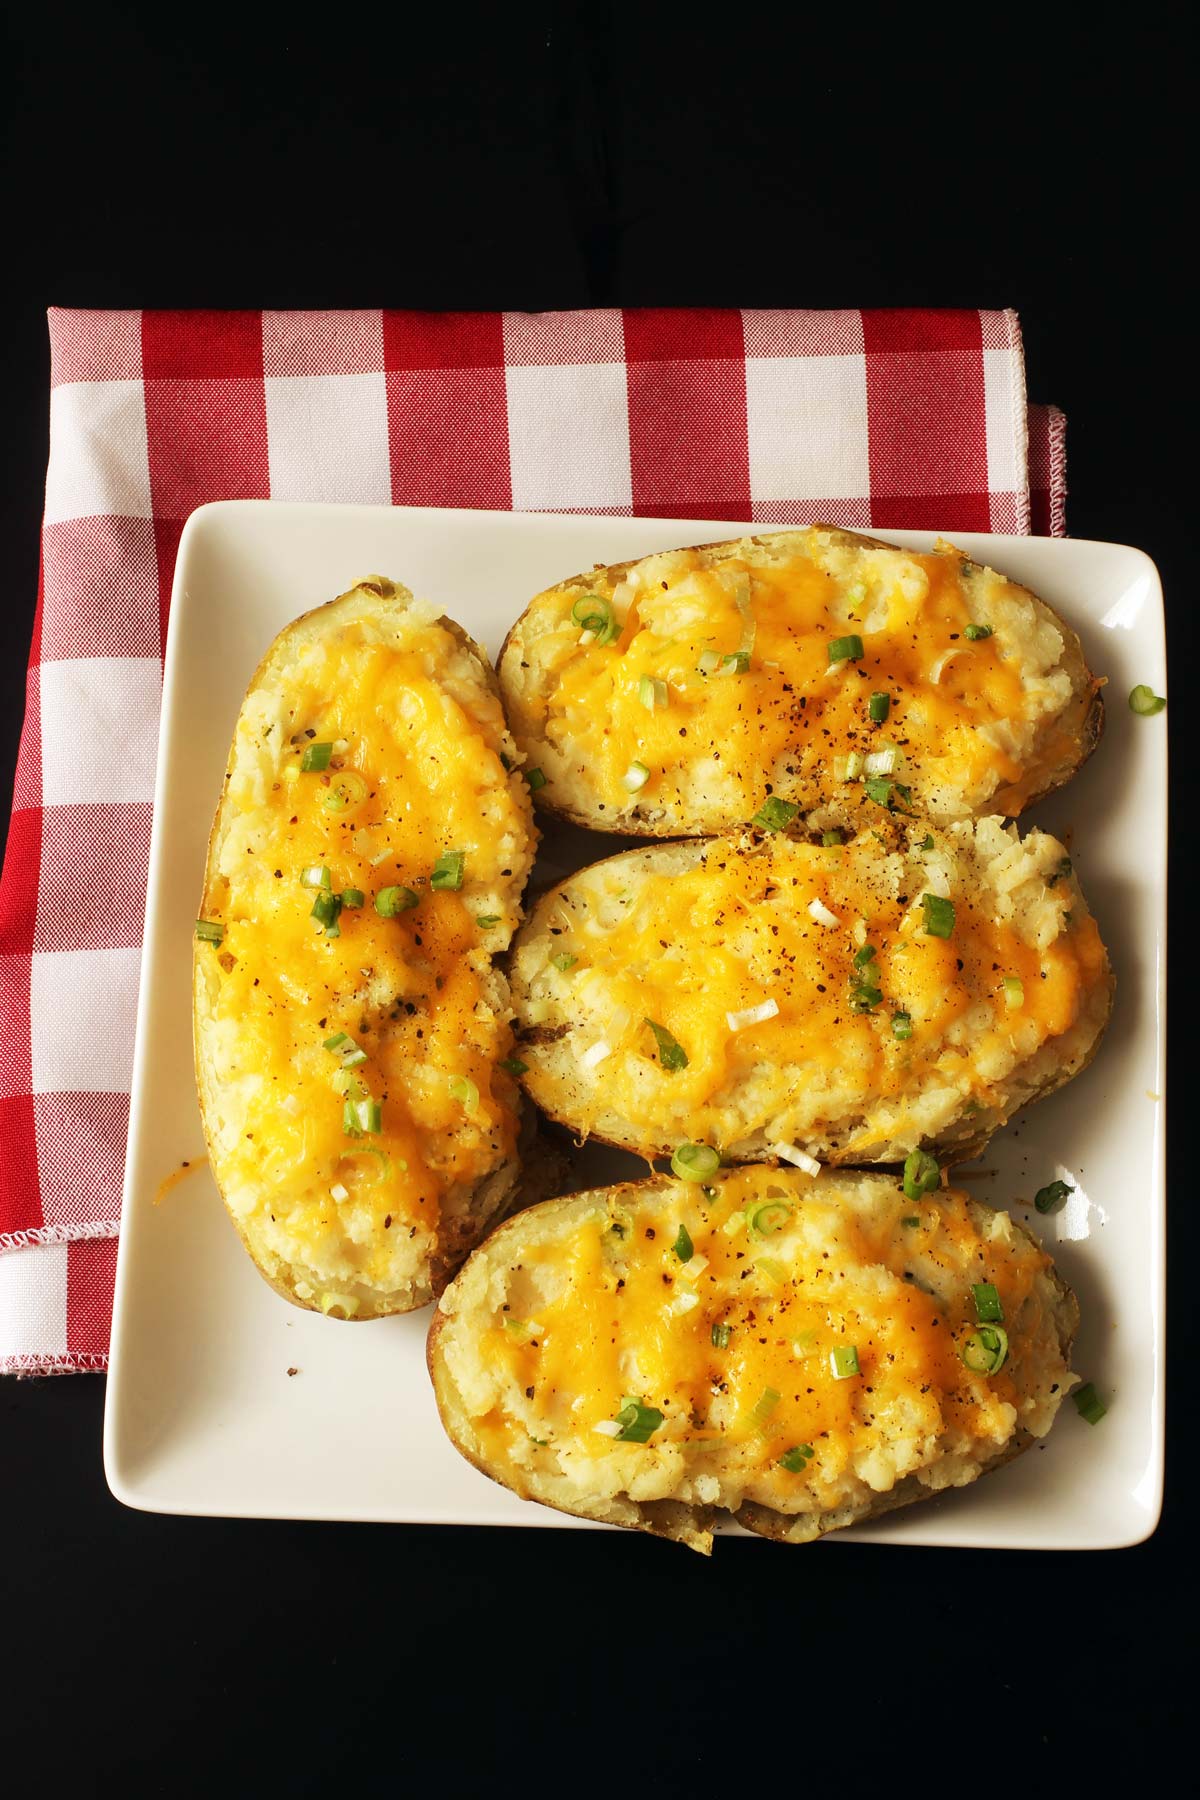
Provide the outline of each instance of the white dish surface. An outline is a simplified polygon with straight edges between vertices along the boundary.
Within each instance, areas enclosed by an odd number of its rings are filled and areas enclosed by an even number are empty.
[[[297,1310],[275,1295],[252,1268],[224,1212],[206,1164],[193,1078],[190,1011],[191,937],[208,833],[234,722],[250,675],[273,637],[290,620],[377,571],[434,600],[495,655],[508,628],[534,593],[580,568],[764,528],[736,523],[246,502],[204,506],[187,523],[179,549],[168,641],[141,990],[105,1430],[105,1470],[114,1495],[134,1508],[188,1514],[580,1528],[581,1522],[517,1498],[467,1465],[442,1434],[423,1358],[429,1311],[356,1327]],[[1066,1403],[1049,1439],[993,1478],[828,1540],[1014,1548],[1112,1548],[1140,1541],[1155,1528],[1162,1500],[1165,1319],[1165,1117],[1166,735],[1163,717],[1136,718],[1126,704],[1135,682],[1166,691],[1162,593],[1155,566],[1138,550],[1107,543],[958,533],[954,543],[1033,589],[1080,631],[1091,667],[1109,679],[1107,734],[1077,779],[1022,820],[1064,834],[1117,972],[1117,997],[1106,1040],[1088,1072],[1011,1124],[990,1146],[971,1191],[1033,1225],[1079,1296],[1083,1319],[1073,1364],[1108,1401],[1109,1415],[1093,1429]],[[566,831],[543,848],[556,877],[605,853],[606,839]],[[578,1154],[578,1187],[641,1170],[631,1158],[589,1147]],[[1035,1189],[1061,1176],[1077,1188],[1062,1214],[1043,1220],[1031,1208]],[[888,540],[928,549],[936,533],[894,531]],[[193,1170],[156,1204],[163,1183],[187,1159]]]

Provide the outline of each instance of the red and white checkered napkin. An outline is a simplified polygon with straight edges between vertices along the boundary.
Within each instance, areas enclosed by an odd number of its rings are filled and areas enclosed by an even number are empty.
[[[0,1371],[102,1369],[107,1357],[152,801],[163,643],[176,549],[185,518],[200,503],[233,497],[487,507],[803,523],[821,517],[853,527],[1063,533],[1063,416],[1051,408],[1027,408],[1019,325],[1013,312],[610,311],[557,314],[52,312],[51,444],[43,538],[43,572],[0,913]]]

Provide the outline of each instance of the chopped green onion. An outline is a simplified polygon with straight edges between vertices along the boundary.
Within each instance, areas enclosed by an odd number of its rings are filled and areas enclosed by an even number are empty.
[[[516,1057],[501,1059],[498,1066],[511,1076],[517,1077],[527,1072],[528,1066],[525,1062]]]
[[[476,923],[482,929],[491,929],[501,923],[501,915],[488,914],[476,915]]]
[[[1053,872],[1047,879],[1047,887],[1054,887],[1059,880],[1068,877],[1072,874],[1072,859],[1068,856],[1064,856],[1058,863]]]
[[[546,785],[547,778],[539,766],[523,771],[524,777],[530,789],[535,791]]]
[[[830,666],[845,661],[862,659],[864,652],[862,638],[856,633],[830,641],[828,648],[828,661]]]
[[[807,1444],[801,1444],[792,1447],[777,1459],[780,1466],[790,1473],[798,1473],[803,1472],[807,1464],[813,1457],[815,1453],[813,1445]]]
[[[323,790],[320,797],[320,807],[329,812],[343,812],[361,804],[367,793],[367,784],[357,772],[350,770],[341,773],[332,778],[329,787]]]
[[[964,1339],[961,1348],[961,1359],[972,1372],[990,1376],[998,1373],[1007,1359],[1009,1344],[1008,1336],[1003,1327],[997,1324],[981,1325]]]
[[[707,1144],[686,1142],[677,1147],[671,1159],[672,1172],[680,1179],[697,1183],[709,1180],[716,1172],[720,1165],[720,1156],[717,1150]]]
[[[1162,711],[1166,705],[1166,698],[1156,695],[1150,687],[1144,684],[1139,684],[1132,689],[1129,696],[1129,705],[1132,711],[1139,716],[1152,716]]]
[[[629,765],[622,778],[622,784],[627,792],[633,793],[639,791],[647,782],[650,778],[650,771],[648,767],[639,761],[632,761]]]
[[[921,1224],[921,1220],[919,1215],[909,1215],[902,1218],[901,1222],[903,1227],[910,1228],[919,1228]]]
[[[365,895],[362,890],[355,888],[348,888],[343,891],[341,896],[343,907],[350,909],[359,909],[364,905]]]
[[[849,782],[859,779],[863,774],[864,768],[864,757],[862,753],[852,752],[845,759],[839,778]]]
[[[692,1259],[694,1252],[694,1246],[685,1224],[681,1223],[679,1229],[677,1237],[673,1246],[673,1252],[684,1265]]]
[[[863,968],[876,957],[877,953],[873,945],[865,944],[855,954],[853,960],[854,968]]]
[[[711,1342],[713,1347],[719,1349],[727,1348],[730,1342],[732,1331],[731,1326],[726,1322],[714,1322],[711,1328]]]
[[[329,868],[323,865],[314,865],[303,869],[300,879],[302,885],[308,888],[329,890],[331,886],[331,877]]]
[[[925,913],[924,929],[926,934],[945,939],[952,935],[955,924],[955,907],[951,900],[932,893],[926,893],[921,896],[921,904]]]
[[[676,1072],[688,1066],[688,1058],[683,1048],[669,1030],[647,1017],[644,1021],[649,1027],[655,1039],[661,1065],[667,1072]]]
[[[926,852],[935,848],[933,835],[928,832],[920,844],[916,847],[919,852]]]
[[[475,1111],[479,1101],[479,1093],[477,1085],[469,1078],[456,1076],[450,1079],[449,1088],[452,1097],[462,1103],[468,1113]]]
[[[698,660],[698,672],[707,675],[711,675],[719,668],[721,659],[718,653],[710,649],[706,649],[701,654]]]
[[[864,780],[864,791],[871,800],[882,807],[893,810],[893,794],[899,795],[901,799],[907,803],[911,798],[911,790],[902,784],[893,781],[882,775],[873,775]]]
[[[1046,1214],[1057,1210],[1075,1190],[1072,1185],[1063,1180],[1057,1180],[1038,1190],[1034,1199],[1035,1208],[1039,1213]]]
[[[333,1076],[331,1084],[335,1092],[344,1098],[359,1100],[367,1098],[367,1092],[360,1080],[346,1069],[338,1069]]]
[[[650,712],[668,707],[669,702],[668,684],[663,680],[644,675],[640,678],[638,691],[640,704]]]
[[[769,1386],[762,1391],[748,1415],[749,1421],[761,1434],[766,1435],[769,1419],[781,1400],[781,1393]]]
[[[1012,976],[1005,976],[1002,983],[1006,1008],[1010,1010],[1016,1010],[1022,1007],[1024,1003],[1024,990],[1023,983],[1020,977]]]
[[[978,623],[968,623],[965,627],[965,635],[971,642],[987,639],[993,634],[993,629],[990,625]]]
[[[550,958],[551,965],[560,972],[566,974],[578,961],[578,957],[566,951],[557,953]]]
[[[857,1015],[869,1012],[882,1003],[883,996],[880,989],[864,984],[852,986],[849,999],[850,1010]]]
[[[896,773],[900,754],[894,746],[885,746],[878,750],[870,753],[866,757],[864,766],[865,774],[870,777],[889,776]]]
[[[343,1131],[346,1135],[357,1136],[367,1133],[378,1134],[382,1127],[381,1105],[370,1097],[358,1099],[346,1098],[343,1108]]]
[[[798,804],[785,801],[775,796],[770,796],[756,813],[751,822],[770,832],[777,832],[785,829],[795,817],[799,810]]]
[[[911,1039],[913,1030],[911,1015],[901,1010],[892,1016],[892,1031],[895,1038],[902,1041]]]
[[[310,742],[305,749],[300,764],[302,772],[324,772],[328,767],[331,759],[333,748],[332,742]]]
[[[811,1328],[800,1331],[791,1341],[791,1348],[794,1355],[803,1361],[815,1346],[818,1335],[816,1330]]]
[[[842,832],[836,828],[822,833],[822,847],[839,847],[843,844]]]
[[[878,692],[871,695],[868,708],[870,720],[875,723],[882,723],[886,721],[890,712],[891,696],[885,692]]]
[[[573,604],[571,617],[574,623],[580,625],[585,632],[592,632],[595,642],[602,645],[612,643],[620,634],[621,626],[614,613],[610,602],[601,596],[588,594],[582,597]]]
[[[903,1168],[902,1190],[909,1199],[916,1200],[936,1190],[940,1184],[940,1168],[935,1158],[924,1150],[916,1149],[907,1156]]]
[[[324,1041],[323,1047],[329,1053],[337,1056],[340,1066],[344,1069],[350,1069],[367,1061],[367,1055],[351,1036],[344,1032],[340,1032]]]
[[[776,1200],[769,1200],[760,1204],[750,1206],[746,1213],[747,1224],[750,1231],[760,1236],[772,1235],[783,1229],[792,1215],[793,1209],[789,1204]]]
[[[420,896],[410,888],[400,885],[394,885],[381,888],[375,899],[375,909],[381,917],[392,918],[419,905]]]
[[[431,889],[439,890],[459,891],[463,884],[465,861],[465,851],[451,850],[442,853],[435,863],[430,880]]]
[[[617,1435],[618,1441],[623,1441],[644,1444],[663,1423],[664,1415],[659,1409],[646,1406],[637,1398],[627,1397],[615,1421],[622,1427]]]
[[[342,909],[342,900],[340,896],[322,890],[318,892],[310,914],[324,928],[326,936],[330,938],[340,936],[339,916]]]
[[[775,1287],[783,1287],[788,1277],[788,1271],[781,1259],[765,1256],[755,1257],[754,1268],[764,1274]]]
[[[1092,1425],[1096,1425],[1107,1413],[1107,1407],[1100,1398],[1093,1383],[1087,1382],[1073,1394],[1073,1399],[1080,1416]]]
[[[218,946],[222,943],[225,933],[225,925],[220,922],[201,919],[195,922],[195,937],[199,941]]]
[[[720,673],[744,673],[749,671],[750,663],[750,654],[748,650],[740,650],[734,653],[723,655],[720,660]]]
[[[861,1374],[856,1346],[839,1346],[830,1350],[830,1368],[835,1379],[843,1380],[858,1376]]]
[[[1002,1323],[1004,1316],[1003,1309],[997,1289],[993,1283],[985,1283],[972,1284],[972,1292],[977,1320],[985,1324]]]

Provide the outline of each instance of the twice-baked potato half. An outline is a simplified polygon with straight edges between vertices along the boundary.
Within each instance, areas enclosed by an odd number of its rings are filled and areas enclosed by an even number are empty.
[[[196,1075],[211,1164],[228,1211],[260,1273],[289,1301],[340,1318],[368,1319],[425,1305],[516,1191],[520,1095],[511,1070],[511,1010],[506,979],[494,961],[513,935],[536,840],[526,782],[508,768],[515,757],[487,656],[457,626],[392,582],[374,576],[281,632],[254,677],[239,716],[210,844],[193,961]]]
[[[596,1136],[647,1157],[672,1154],[681,1143],[711,1146],[725,1159],[871,1164],[903,1160],[918,1145],[961,1158],[978,1149],[1017,1108],[1062,1084],[1089,1062],[1108,1018],[1113,985],[1108,959],[1061,842],[1035,830],[1024,839],[997,817],[935,827],[878,811],[879,825],[846,841],[812,842],[756,833],[633,849],[585,868],[542,895],[515,939],[509,967],[523,1081],[536,1104],[581,1137]]]
[[[647,557],[569,578],[533,599],[510,633],[497,664],[508,717],[544,809],[587,827],[649,837],[704,835],[750,824],[766,803],[804,814],[815,827],[853,824],[874,804],[870,784],[894,786],[913,809],[941,821],[993,813],[1015,816],[1032,800],[1063,784],[1088,755],[1103,728],[1102,699],[1075,632],[1035,595],[941,542],[932,554],[906,550],[820,523]]]
[[[1036,1242],[1009,1217],[946,1187],[910,1200],[893,1177],[856,1172],[805,1174],[746,1166],[700,1183],[660,1178],[547,1202],[504,1223],[474,1254],[440,1298],[429,1336],[429,1364],[442,1421],[455,1447],[482,1471],[521,1496],[595,1521],[633,1527],[709,1551],[713,1521],[725,1514],[763,1535],[801,1542],[976,1479],[1046,1434],[1068,1389],[1077,1304]]]

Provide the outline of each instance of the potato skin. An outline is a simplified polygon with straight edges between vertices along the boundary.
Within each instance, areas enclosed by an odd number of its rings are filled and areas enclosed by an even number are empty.
[[[983,810],[1013,816],[1064,786],[1092,755],[1104,731],[1105,712],[1100,683],[1091,674],[1077,633],[1052,608],[1020,583],[1009,581],[1011,588],[1054,622],[1065,642],[1064,665],[1072,674],[1073,698],[1054,728],[1063,745],[1063,755],[1030,791],[1012,787],[998,790]],[[622,813],[618,822],[588,802],[586,795],[565,796],[556,783],[548,783],[534,794],[537,811],[583,828],[647,840],[711,834],[749,823],[749,814],[712,819],[655,820],[648,816],[651,804],[639,802]],[[754,533],[741,538],[688,547],[711,563],[719,561],[743,543],[765,549],[812,531],[828,534],[829,542],[849,549],[890,551],[899,547],[878,538],[819,521],[801,530]],[[540,596],[533,599],[507,633],[496,661],[506,709],[528,763],[538,762],[538,744],[522,730],[522,708],[515,674],[521,635],[528,628]],[[544,591],[545,596],[568,592],[601,574],[614,584],[623,580],[646,558],[636,558],[612,565],[602,565],[563,579]],[[983,566],[962,555],[963,569],[982,574]]]
[[[360,1311],[348,1316],[330,1313],[338,1323],[357,1323],[418,1309],[434,1300],[491,1223],[528,1199],[540,1200],[563,1183],[562,1161],[538,1131],[536,1120],[527,1110],[522,1119],[519,1152],[479,1180],[464,1216],[444,1220],[441,1238],[424,1278],[383,1298],[376,1292],[344,1282],[339,1285],[360,1303]],[[341,609],[358,605],[363,598],[377,603],[381,614],[406,608],[413,597],[388,578],[375,575],[360,581],[344,594],[297,617],[274,638],[247,684],[243,707],[288,658],[294,646],[335,625]],[[205,1037],[207,1010],[202,959],[193,955],[193,1051],[202,1126],[209,1162],[220,1190],[218,1149],[211,1125],[216,1082]],[[316,1292],[306,1298],[298,1289],[319,1290],[325,1283],[317,1272],[297,1263],[284,1263],[274,1270],[265,1266],[246,1231],[227,1204],[227,1214],[258,1273],[278,1296],[303,1310],[322,1312]],[[217,866],[217,852],[225,824],[229,784],[238,752],[235,732],[207,844],[205,878],[197,917],[210,917]],[[472,659],[478,681],[496,701],[500,700],[499,683],[485,651],[457,622],[442,615],[430,622],[445,631]],[[523,783],[513,783],[524,799],[531,848],[537,836]]]
[[[1111,970],[1107,970],[1094,1029],[1075,1028],[1061,1040],[1051,1039],[1026,1063],[1017,1065],[992,1104],[962,1114],[936,1135],[923,1135],[920,1143],[943,1163],[965,1162],[981,1154],[991,1138],[1017,1111],[1056,1091],[1089,1067],[1102,1041],[1111,1012],[1114,988]],[[580,875],[606,868],[628,870],[627,882],[635,883],[639,867],[682,870],[693,866],[704,850],[753,841],[764,856],[771,853],[771,841],[758,833],[741,837],[691,839],[620,852],[539,894],[512,945],[508,961],[519,1039],[530,1052],[559,1040],[573,1028],[570,1020],[545,1026],[528,1023],[528,988],[517,965],[523,948],[538,943],[548,929],[560,895]],[[657,1142],[590,1124],[582,1117],[598,1090],[599,1076],[574,1070],[569,1078],[561,1078],[531,1062],[521,1081],[528,1095],[546,1114],[572,1131],[639,1155],[670,1156],[679,1138],[664,1127]],[[910,1147],[894,1146],[871,1156],[846,1147],[836,1151],[811,1143],[809,1151],[830,1166],[884,1166],[901,1162]],[[772,1161],[769,1134],[760,1133],[752,1150],[723,1150],[728,1161]],[[1086,916],[1087,904],[1072,873],[1069,879],[1077,911]],[[979,832],[987,822],[959,823],[946,832]]]
[[[891,1491],[875,1495],[868,1506],[816,1515],[789,1515],[747,1500],[731,1515],[721,1507],[667,1500],[636,1502],[623,1495],[619,1517],[609,1501],[582,1499],[576,1505],[549,1498],[520,1468],[490,1462],[474,1432],[446,1360],[444,1340],[455,1319],[456,1282],[438,1300],[427,1339],[426,1360],[442,1425],[457,1451],[480,1472],[520,1497],[596,1524],[614,1524],[680,1543],[705,1555],[711,1554],[714,1525],[734,1522],[756,1535],[787,1543],[811,1542],[832,1532],[872,1520],[913,1503],[937,1497],[914,1476],[899,1480]],[[671,1182],[660,1176],[546,1201],[506,1220],[474,1251],[456,1280],[462,1282],[477,1259],[521,1261],[522,1247],[544,1223],[592,1212],[598,1205],[635,1206],[640,1199],[669,1190]],[[1046,1270],[1057,1351],[1067,1365],[1078,1328],[1079,1308],[1075,1295],[1052,1266]],[[1040,1440],[1019,1428],[1010,1443],[978,1471],[975,1478],[995,1472]],[[860,1180],[894,1191],[894,1181],[879,1173],[861,1173]],[[974,1199],[967,1203],[973,1218],[986,1218],[992,1210]],[[1013,1220],[1013,1235],[1036,1248],[1036,1238]],[[782,1170],[784,1179],[795,1179],[794,1172]]]

